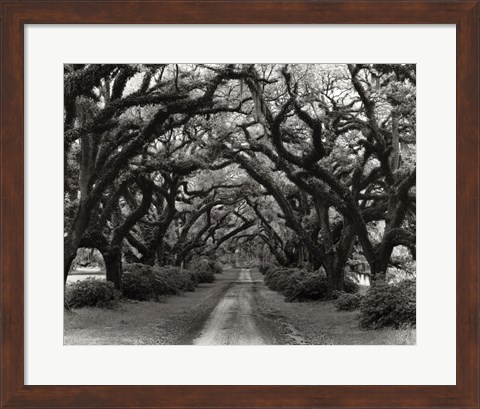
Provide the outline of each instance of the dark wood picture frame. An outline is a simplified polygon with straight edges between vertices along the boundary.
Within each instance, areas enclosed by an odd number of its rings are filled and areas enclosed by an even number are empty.
[[[300,0],[282,1],[262,0],[246,1],[190,0],[170,1],[15,1],[2,1],[1,76],[1,318],[1,408],[118,407],[180,408],[193,407],[225,408],[230,407],[449,407],[479,408],[479,287],[478,283],[479,257],[479,6],[478,0],[415,1],[411,0],[376,1],[318,1]],[[28,386],[24,385],[24,83],[24,24],[56,24],[194,24],[401,24],[457,24],[457,133],[456,137],[457,157],[456,167],[457,309],[456,386]]]

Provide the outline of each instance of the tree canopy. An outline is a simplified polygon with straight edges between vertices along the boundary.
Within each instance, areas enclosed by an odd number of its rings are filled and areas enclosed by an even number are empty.
[[[231,262],[236,253],[241,252],[259,263],[267,260],[285,266],[299,265],[325,270],[331,290],[342,290],[347,267],[360,264],[373,281],[384,281],[389,268],[405,269],[415,260],[416,104],[416,74],[414,65],[336,64],[144,64],[114,65],[64,65],[65,233],[64,271],[65,281],[79,247],[96,248],[102,253],[107,271],[107,279],[121,286],[122,264],[135,262],[151,265],[184,265],[204,255]]]

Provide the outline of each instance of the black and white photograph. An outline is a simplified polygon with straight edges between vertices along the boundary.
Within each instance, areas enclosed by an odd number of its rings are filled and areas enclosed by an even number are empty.
[[[64,345],[416,345],[416,64],[330,63],[321,64],[271,63],[186,63],[136,64],[63,64],[64,115]]]

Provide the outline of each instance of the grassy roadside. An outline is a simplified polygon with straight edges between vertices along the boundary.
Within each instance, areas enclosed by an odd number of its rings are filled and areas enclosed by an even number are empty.
[[[112,310],[105,310],[97,308],[83,308],[64,313],[64,345],[132,345],[175,344],[187,342],[189,333],[195,332],[196,327],[206,319],[217,303],[222,294],[238,274],[236,270],[227,270],[222,274],[216,276],[216,282],[209,284],[200,284],[194,292],[185,293],[178,296],[167,297],[161,302],[122,302],[118,309]]]
[[[286,303],[283,296],[271,290],[264,285],[258,285],[259,294],[258,301],[259,312],[267,319],[271,320],[288,339],[290,344],[339,345],[399,345],[416,344],[416,329],[399,330],[393,329],[365,330],[358,327],[357,311],[337,311],[331,302]],[[252,271],[252,276],[256,280],[263,280],[263,276],[257,271]]]

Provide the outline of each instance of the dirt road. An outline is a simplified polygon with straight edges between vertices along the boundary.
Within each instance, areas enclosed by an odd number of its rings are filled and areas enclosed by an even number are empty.
[[[277,344],[279,336],[266,320],[261,317],[256,306],[257,286],[261,282],[253,280],[250,271],[246,269],[238,270],[238,275],[225,292],[223,296],[213,310],[198,334],[193,340],[193,345],[268,345]]]

